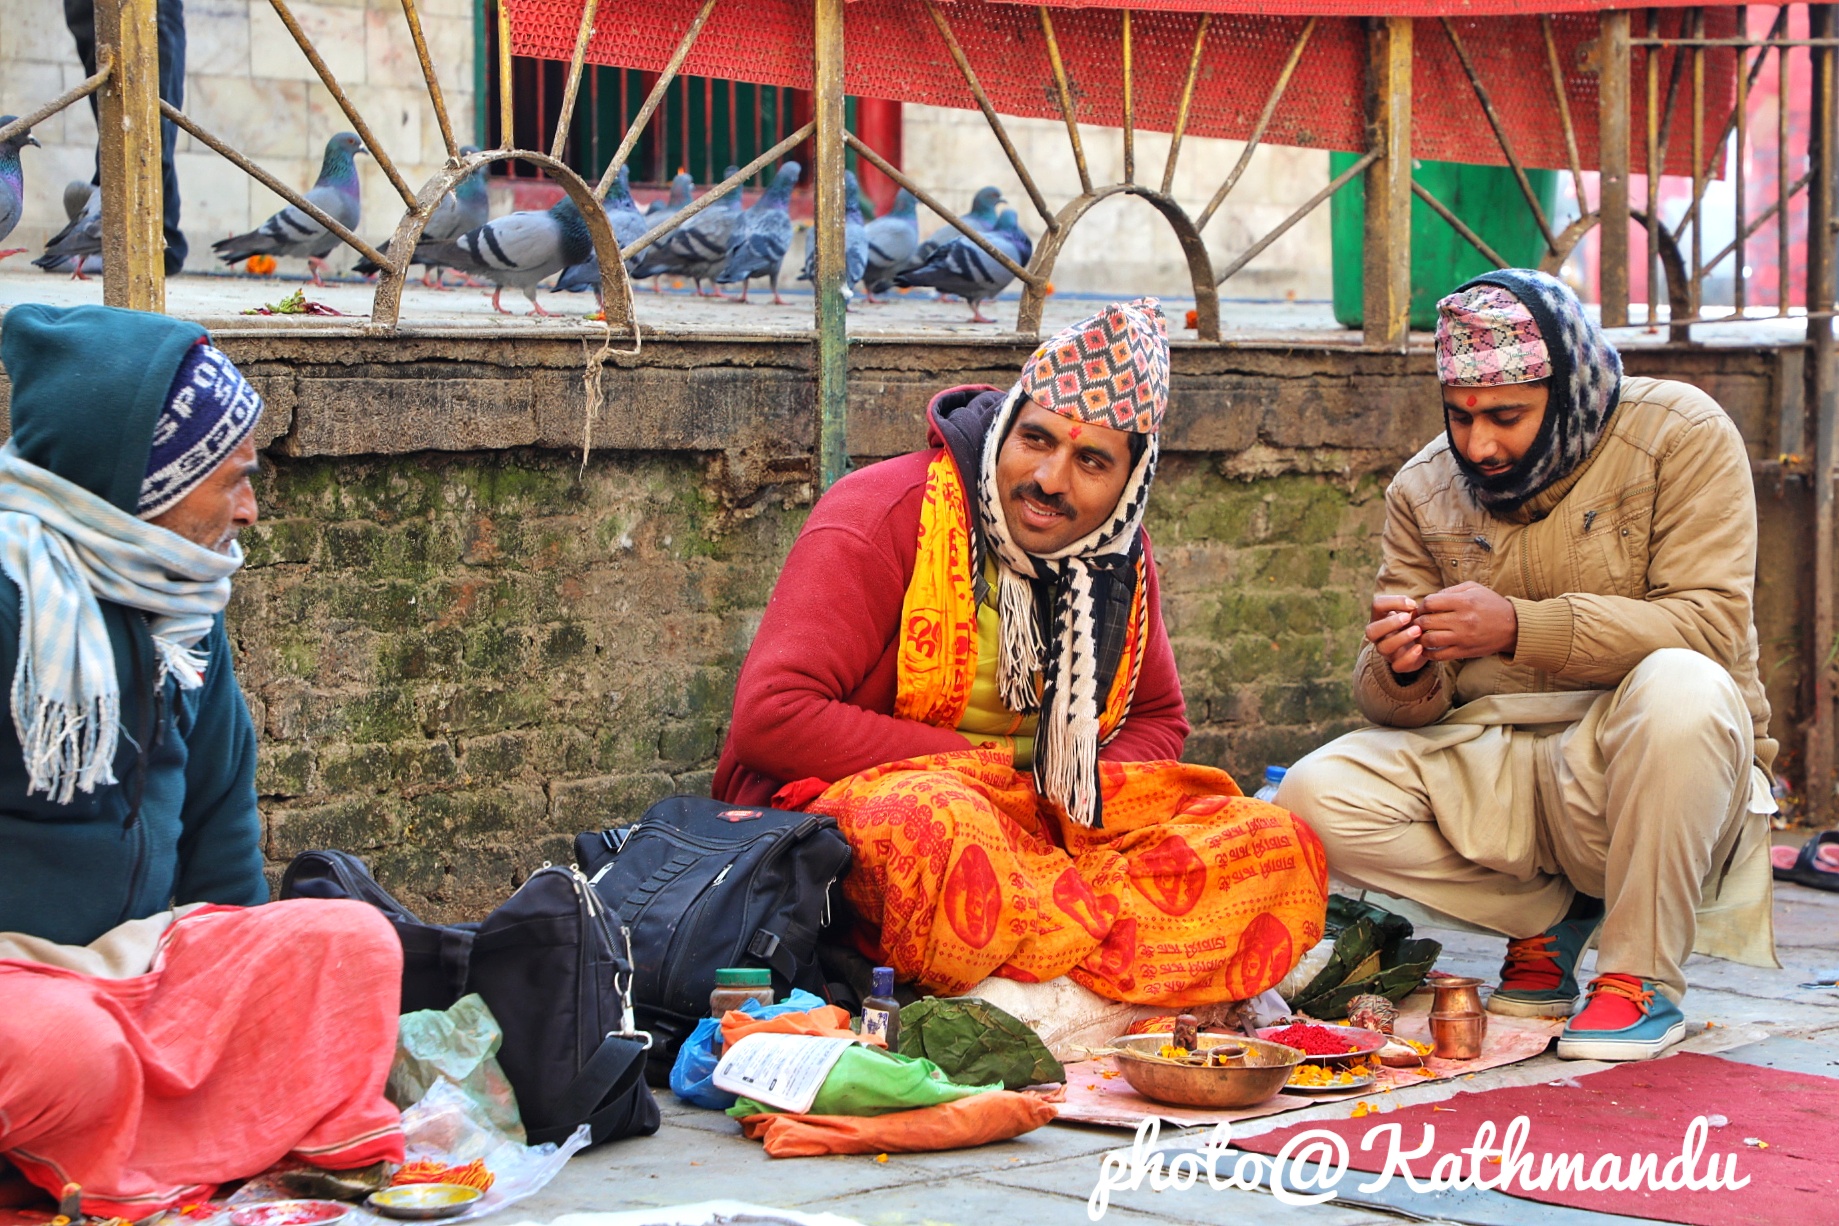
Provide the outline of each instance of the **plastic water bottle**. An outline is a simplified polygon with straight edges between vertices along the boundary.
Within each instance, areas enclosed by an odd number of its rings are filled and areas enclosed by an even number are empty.
[[[1274,802],[1280,785],[1287,773],[1287,767],[1268,764],[1264,772],[1264,785],[1255,792],[1255,799],[1266,802]]]

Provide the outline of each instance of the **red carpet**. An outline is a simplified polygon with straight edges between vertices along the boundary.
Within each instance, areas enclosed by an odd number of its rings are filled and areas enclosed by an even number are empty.
[[[1387,1147],[1381,1136],[1371,1152],[1359,1147],[1375,1124],[1401,1124],[1399,1147],[1406,1154],[1423,1144],[1425,1125],[1435,1126],[1435,1145],[1408,1165],[1415,1178],[1428,1180],[1439,1157],[1451,1155],[1444,1172],[1468,1171],[1475,1160],[1464,1154],[1484,1121],[1494,1123],[1494,1138],[1481,1152],[1499,1151],[1503,1134],[1515,1116],[1528,1116],[1530,1131],[1520,1152],[1533,1158],[1527,1174],[1537,1178],[1548,1155],[1582,1155],[1582,1174],[1588,1176],[1607,1155],[1616,1155],[1623,1179],[1635,1154],[1656,1154],[1654,1183],[1665,1178],[1667,1162],[1678,1157],[1694,1116],[1724,1117],[1726,1124],[1710,1127],[1693,1175],[1702,1180],[1714,1164],[1721,1179],[1735,1154],[1735,1180],[1750,1179],[1742,1189],[1653,1190],[1645,1179],[1638,1189],[1577,1191],[1573,1177],[1567,1190],[1526,1191],[1517,1181],[1502,1190],[1525,1199],[1595,1211],[1704,1226],[1802,1226],[1839,1221],[1839,1161],[1835,1161],[1834,1107],[1839,1105],[1839,1080],[1746,1065],[1697,1054],[1684,1054],[1551,1083],[1456,1095],[1445,1102],[1278,1130],[1234,1144],[1239,1149],[1275,1155],[1290,1137],[1308,1129],[1329,1129],[1347,1140],[1349,1170],[1340,1183],[1346,1191],[1364,1180],[1351,1172],[1384,1170]],[[1478,1167],[1484,1179],[1498,1179],[1503,1167],[1483,1157]],[[1614,1177],[1605,1165],[1601,1180]],[[1745,1144],[1750,1137],[1768,1146]]]

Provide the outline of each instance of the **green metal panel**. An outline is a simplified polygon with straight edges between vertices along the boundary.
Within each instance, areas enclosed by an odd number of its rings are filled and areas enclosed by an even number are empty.
[[[1543,239],[1511,168],[1422,161],[1414,171],[1414,178],[1514,266],[1535,267],[1545,252]],[[1435,327],[1437,301],[1465,280],[1493,269],[1493,264],[1414,195],[1411,216],[1411,275],[1410,328],[1427,331]],[[1358,176],[1332,198],[1333,308],[1337,322],[1348,328],[1362,327],[1364,200],[1364,182]],[[1551,170],[1530,170],[1526,173],[1549,219],[1556,207],[1558,174]],[[1359,159],[1358,153],[1330,153],[1330,178],[1341,173]]]

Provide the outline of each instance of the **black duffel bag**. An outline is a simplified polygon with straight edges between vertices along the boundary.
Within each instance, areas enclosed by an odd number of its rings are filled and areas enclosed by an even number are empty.
[[[717,968],[761,967],[770,969],[776,997],[798,988],[825,996],[825,977],[817,958],[818,935],[830,920],[832,891],[850,863],[851,850],[830,816],[738,806],[699,797],[671,797],[656,803],[633,826],[580,834],[575,841],[576,860],[600,896],[630,931],[637,1023],[654,1037],[647,1076],[663,1085],[682,1041],[707,1012]]]
[[[512,1087],[530,1143],[559,1142],[587,1123],[594,1143],[658,1131],[660,1112],[644,1075],[650,1036],[636,1028],[631,995],[632,970],[628,937],[580,873],[569,867],[546,866],[534,873],[504,904],[477,925],[426,925],[381,888],[361,859],[341,851],[314,851],[297,856],[283,877],[281,897],[353,898],[374,904],[392,920],[404,944],[404,1010],[448,1007],[467,991],[480,995],[504,1033],[497,1057]]]
[[[445,1010],[465,993],[472,945],[479,924],[436,925],[424,922],[377,883],[362,858],[332,849],[302,852],[292,860],[282,876],[279,898],[354,899],[372,904],[391,920],[403,945],[404,959],[400,1012],[407,1013],[427,1009]]]

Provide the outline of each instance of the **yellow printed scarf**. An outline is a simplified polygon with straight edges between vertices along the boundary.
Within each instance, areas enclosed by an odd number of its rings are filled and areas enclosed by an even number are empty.
[[[978,666],[977,608],[966,492],[951,453],[942,449],[929,465],[922,505],[914,571],[903,600],[894,715],[955,730],[964,718]],[[1100,743],[1107,742],[1127,716],[1140,672],[1148,630],[1144,560],[1140,556],[1125,648],[1100,718]]]

